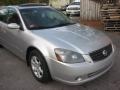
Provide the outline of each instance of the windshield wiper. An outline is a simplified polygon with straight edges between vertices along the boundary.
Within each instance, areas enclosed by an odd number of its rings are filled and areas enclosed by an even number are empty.
[[[54,26],[46,27],[42,26],[38,27],[33,27],[29,29],[32,30],[45,29],[52,28],[65,26],[74,24],[76,23],[61,23],[63,24],[59,24]]]
[[[30,28],[30,30],[34,30],[41,29],[46,29],[48,27],[43,27],[39,26],[41,27],[34,27]]]
[[[53,27],[59,27],[63,26],[72,25],[76,23],[63,23],[61,24],[56,25]]]

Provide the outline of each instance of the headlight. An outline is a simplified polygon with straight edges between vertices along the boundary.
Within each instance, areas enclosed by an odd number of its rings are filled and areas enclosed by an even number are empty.
[[[76,63],[80,63],[85,62],[83,56],[80,54],[76,52],[71,51],[63,49],[55,49],[55,53],[58,60],[59,61],[66,63],[72,63],[70,64]]]

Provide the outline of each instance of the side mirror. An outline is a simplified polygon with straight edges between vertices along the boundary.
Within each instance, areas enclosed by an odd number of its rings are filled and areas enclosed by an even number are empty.
[[[20,26],[18,24],[14,23],[10,23],[9,25],[8,23],[8,28],[11,29],[20,29]]]

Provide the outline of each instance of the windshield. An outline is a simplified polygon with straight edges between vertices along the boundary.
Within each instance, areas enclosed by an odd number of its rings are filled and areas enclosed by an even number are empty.
[[[44,8],[40,7],[42,8],[38,7],[40,8],[34,8],[20,9],[20,12],[27,28],[31,30],[41,29],[50,28],[58,27],[63,26],[74,24],[73,21],[72,21],[66,16],[62,13],[54,9],[50,8]]]
[[[80,5],[80,2],[74,2],[69,5]]]

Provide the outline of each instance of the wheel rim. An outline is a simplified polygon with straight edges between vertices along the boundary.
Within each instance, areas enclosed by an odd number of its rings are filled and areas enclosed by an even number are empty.
[[[43,74],[43,70],[41,66],[42,66],[40,61],[38,57],[36,56],[32,56],[31,61],[31,67],[33,71],[33,72],[37,78],[42,78]]]

